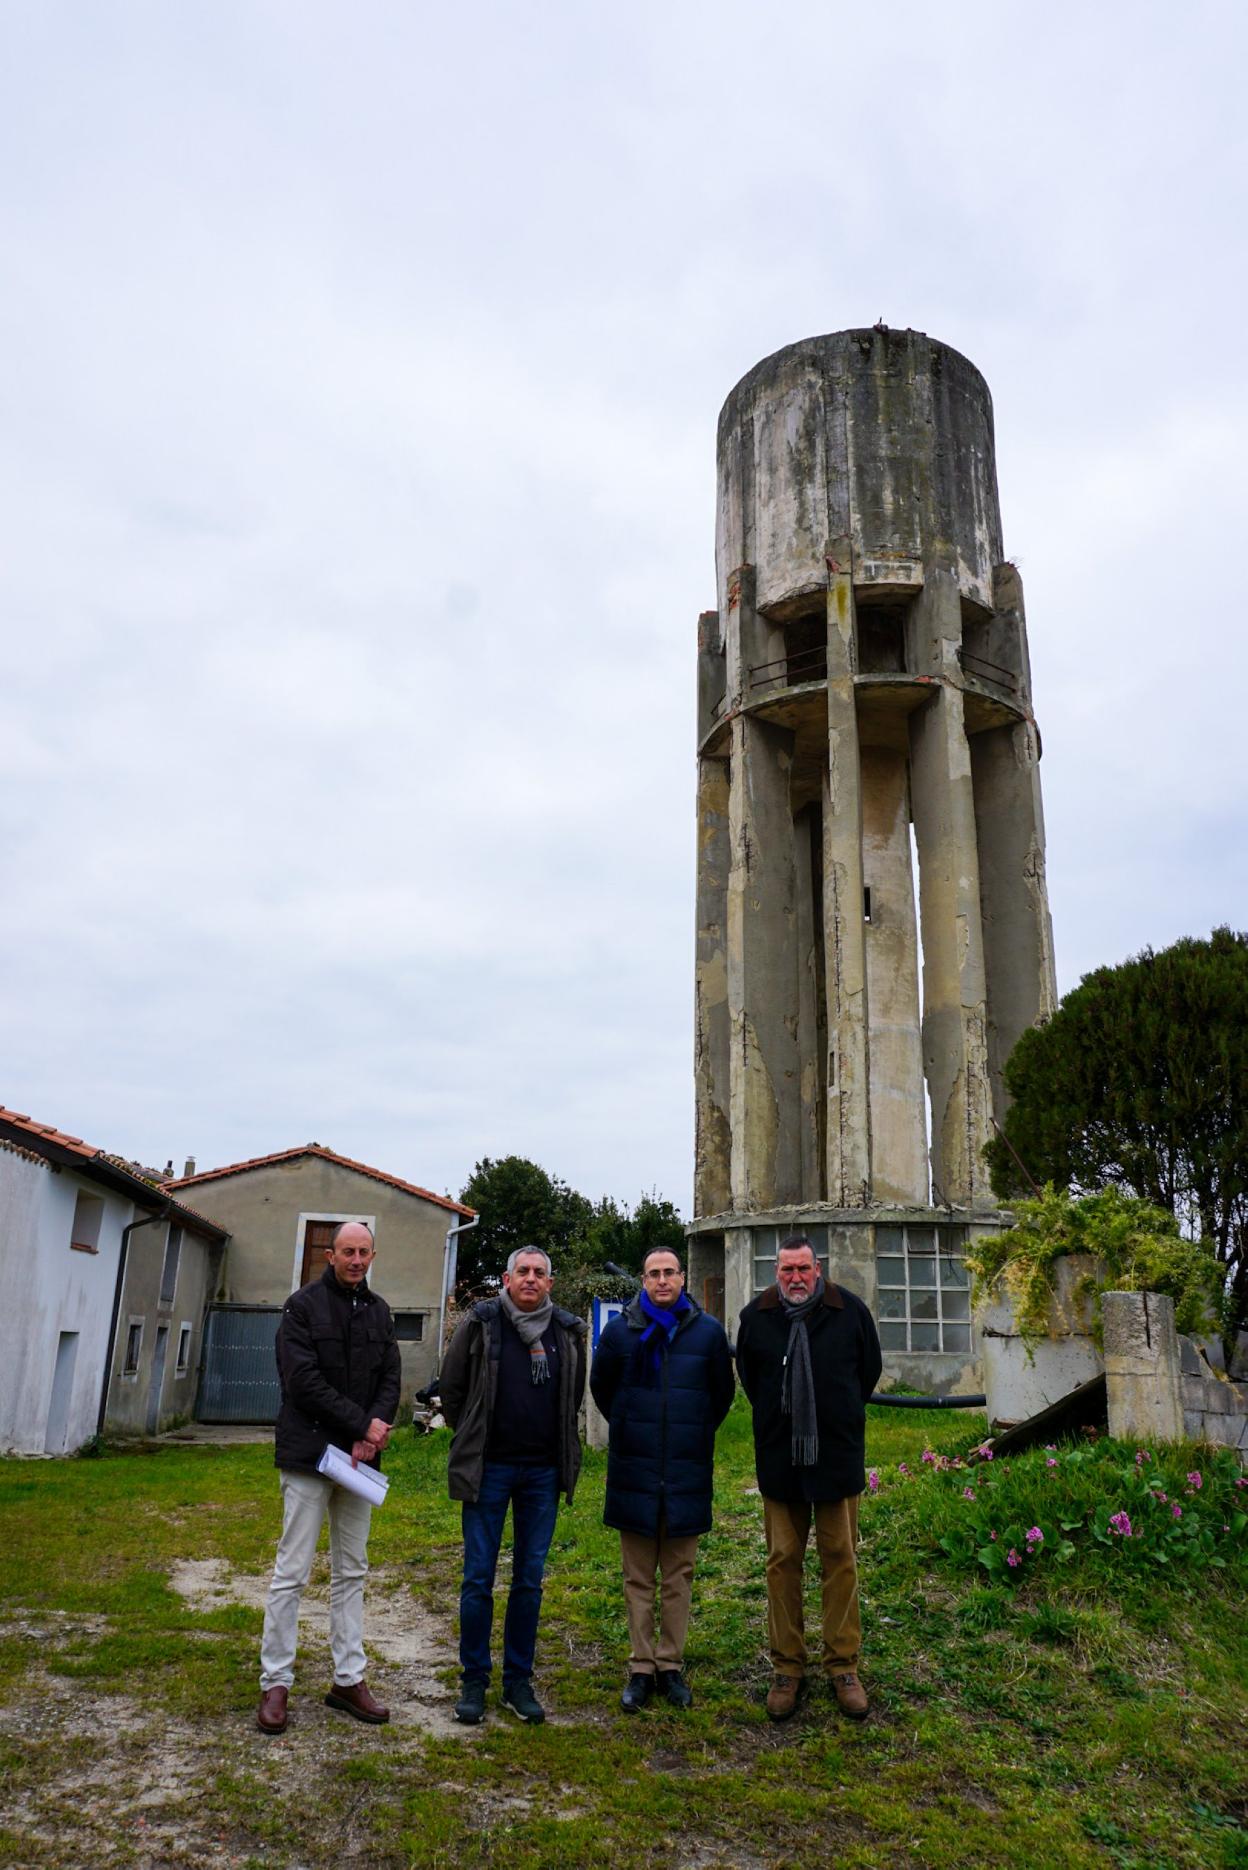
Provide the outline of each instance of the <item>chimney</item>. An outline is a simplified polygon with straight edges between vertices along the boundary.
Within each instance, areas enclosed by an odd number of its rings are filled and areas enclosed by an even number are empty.
[[[189,1178],[195,1174],[196,1165],[194,1157],[187,1157],[183,1173],[183,1178]]]

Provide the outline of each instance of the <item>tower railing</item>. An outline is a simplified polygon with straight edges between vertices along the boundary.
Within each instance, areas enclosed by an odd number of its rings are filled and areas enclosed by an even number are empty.
[[[812,681],[825,681],[827,677],[827,654],[825,646],[817,645],[811,648],[778,657],[749,667],[749,687],[756,688],[775,686],[786,687]]]

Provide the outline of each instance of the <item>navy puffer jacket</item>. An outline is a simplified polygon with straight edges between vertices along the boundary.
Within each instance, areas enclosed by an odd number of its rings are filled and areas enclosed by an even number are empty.
[[[691,1301],[670,1344],[659,1332],[638,1356],[641,1336],[648,1323],[636,1299],[604,1329],[589,1376],[592,1396],[610,1425],[604,1524],[619,1530],[657,1537],[661,1512],[668,1537],[700,1535],[712,1526],[714,1436],[735,1394],[732,1360],[723,1326]],[[661,1346],[657,1377],[645,1367],[656,1338]]]

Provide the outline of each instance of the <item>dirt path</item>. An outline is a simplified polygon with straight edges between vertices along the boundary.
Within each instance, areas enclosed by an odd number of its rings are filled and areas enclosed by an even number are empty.
[[[0,1712],[0,1864],[16,1870],[103,1870],[124,1864],[130,1870],[224,1870],[273,1862],[284,1870],[312,1870],[312,1865],[368,1865],[371,1852],[366,1788],[338,1824],[330,1858],[306,1844],[302,1856],[278,1849],[254,1855],[267,1805],[317,1810],[328,1782],[360,1742],[402,1758],[405,1732],[416,1729],[473,1745],[483,1731],[454,1723],[452,1680],[442,1678],[456,1656],[451,1619],[436,1619],[413,1601],[407,1587],[378,1569],[370,1575],[364,1618],[372,1687],[391,1708],[390,1726],[364,1729],[322,1703],[331,1675],[328,1647],[328,1563],[320,1557],[305,1599],[290,1729],[276,1740],[260,1734],[251,1715],[232,1710],[194,1722],[168,1713],[157,1701],[119,1692],[99,1693],[90,1682],[45,1666],[109,1634],[110,1619],[61,1613],[0,1619],[0,1633],[34,1639],[46,1661],[29,1669]],[[220,1560],[186,1560],[172,1567],[170,1585],[191,1607],[210,1611],[236,1604],[263,1607],[268,1577],[239,1575]],[[257,1815],[257,1825],[221,1818],[230,1811]],[[217,1796],[223,1781],[235,1787],[229,1799]],[[221,1640],[204,1630],[201,1641]]]
[[[435,1619],[414,1601],[405,1586],[391,1582],[382,1570],[370,1573],[365,1602],[365,1646],[386,1665],[382,1673],[370,1677],[370,1683],[391,1709],[392,1724],[416,1725],[430,1731],[471,1738],[471,1732],[453,1721],[454,1693],[439,1675],[455,1662],[456,1652],[450,1620]],[[170,1572],[170,1586],[193,1608],[215,1610],[238,1602],[263,1610],[270,1578],[235,1573],[223,1559],[176,1561]],[[292,1694],[292,1713],[300,1713],[311,1683],[320,1684],[315,1671],[315,1651],[328,1652],[328,1563],[320,1554],[301,1608],[299,1686]]]

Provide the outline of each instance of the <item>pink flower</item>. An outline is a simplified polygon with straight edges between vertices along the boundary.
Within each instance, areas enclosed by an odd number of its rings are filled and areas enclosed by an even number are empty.
[[[1056,1453],[1056,1444],[1047,1444],[1044,1451],[1048,1453]]]
[[[1046,1461],[1046,1467],[1051,1468],[1058,1465],[1056,1458],[1051,1455]]]
[[[992,1541],[996,1541],[998,1536],[994,1529],[989,1535]]]
[[[1163,1491],[1159,1491],[1156,1496],[1156,1497],[1160,1503],[1167,1503],[1168,1499],[1168,1495]]]
[[[877,1470],[873,1469],[868,1472],[867,1479],[870,1492],[874,1494],[879,1490],[879,1476]]]
[[[1015,1548],[1011,1547],[1007,1554],[1007,1564],[1012,1568],[1017,1567],[1023,1562]]]
[[[1188,1472],[1186,1477],[1189,1487],[1193,1490],[1199,1490],[1203,1485],[1202,1474],[1198,1471]]]
[[[1128,1514],[1124,1511],[1120,1511],[1110,1517],[1108,1523],[1110,1531],[1124,1538],[1132,1537],[1132,1528]]]
[[[968,1500],[974,1501],[977,1497],[974,1489],[968,1486],[963,1488],[963,1497]]]
[[[1037,1546],[1044,1542],[1044,1535],[1041,1529],[1037,1526],[1033,1526],[1025,1535],[1028,1546],[1031,1547]]]
[[[898,1462],[898,1472],[905,1476],[909,1476],[910,1472],[908,1465],[904,1462]]]
[[[929,1447],[922,1452],[921,1460],[923,1464],[936,1464],[938,1460],[937,1456]]]
[[[1248,1486],[1248,1478],[1241,1476],[1235,1480],[1236,1489],[1242,1489]]]
[[[1182,1517],[1183,1510],[1177,1501],[1171,1504],[1171,1511],[1173,1519],[1177,1521]]]
[[[975,1450],[983,1459],[990,1461],[994,1458],[992,1448],[986,1441]]]

